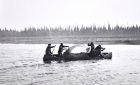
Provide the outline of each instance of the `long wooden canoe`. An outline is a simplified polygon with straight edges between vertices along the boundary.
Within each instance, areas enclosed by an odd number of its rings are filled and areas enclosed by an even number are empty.
[[[112,52],[103,52],[102,55],[104,57],[99,57],[97,56],[93,57],[89,57],[89,53],[64,53],[63,56],[62,60],[69,61],[82,60],[89,60],[102,59],[112,59]],[[43,61],[47,61],[58,60],[59,59],[58,54],[51,55],[47,55],[45,54],[43,58]]]

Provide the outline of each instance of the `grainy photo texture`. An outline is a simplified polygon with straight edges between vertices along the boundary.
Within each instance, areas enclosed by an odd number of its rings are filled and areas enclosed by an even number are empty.
[[[0,0],[0,85],[140,85],[140,51],[140,4],[139,6],[140,0]]]

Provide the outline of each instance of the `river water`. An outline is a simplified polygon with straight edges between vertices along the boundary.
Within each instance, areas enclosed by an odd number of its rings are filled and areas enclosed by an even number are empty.
[[[42,61],[47,45],[43,44],[0,44],[0,85],[139,85],[140,83],[140,55],[140,45],[103,45],[106,49],[105,51],[114,53],[113,54],[113,56],[111,60],[91,60],[75,61],[59,63],[56,61],[52,61],[51,63],[47,64]],[[54,51],[54,53],[57,53],[58,48],[58,44]],[[82,48],[78,48],[80,49],[74,50],[77,51],[82,50]]]

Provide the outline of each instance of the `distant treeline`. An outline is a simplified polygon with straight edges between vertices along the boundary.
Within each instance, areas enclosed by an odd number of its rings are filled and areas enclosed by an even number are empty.
[[[101,36],[99,35],[104,36],[108,35],[110,36],[115,35],[115,36],[119,35],[123,36],[128,35],[140,35],[140,26],[136,26],[138,25],[134,26],[124,27],[117,25],[115,27],[111,27],[109,23],[107,27],[106,26],[100,27],[96,27],[95,25],[93,26],[83,26],[79,27],[77,26],[73,27],[69,26],[70,27],[63,28],[60,26],[61,27],[49,28],[45,27],[37,28],[37,29],[34,27],[25,28],[25,29],[20,31],[9,29],[11,30],[7,30],[7,28],[3,29],[0,29],[0,37],[32,37],[47,36],[61,36],[76,35],[80,35],[78,36],[84,35],[88,35]]]

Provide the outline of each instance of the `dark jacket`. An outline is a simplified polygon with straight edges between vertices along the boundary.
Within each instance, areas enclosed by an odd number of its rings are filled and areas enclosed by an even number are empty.
[[[51,49],[52,48],[56,46],[48,46],[46,49],[46,54],[52,54]]]
[[[95,49],[97,51],[101,51],[105,49],[105,48],[102,47],[98,45]]]
[[[62,48],[66,47],[70,47],[68,46],[60,45],[59,47],[58,54],[63,52],[64,49]]]

